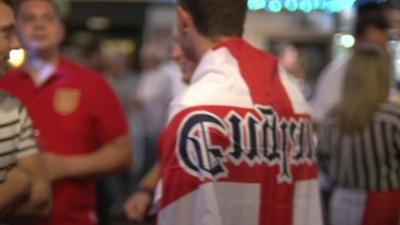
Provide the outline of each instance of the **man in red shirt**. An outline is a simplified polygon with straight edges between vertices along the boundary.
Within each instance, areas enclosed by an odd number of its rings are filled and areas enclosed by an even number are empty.
[[[54,201],[53,214],[45,224],[61,225],[66,224],[82,225],[97,224],[97,218],[95,212],[96,201],[95,196],[95,178],[129,168],[132,157],[127,125],[122,109],[115,95],[100,75],[86,68],[76,65],[61,57],[59,47],[65,32],[55,4],[50,0],[26,0],[21,2],[17,9],[16,21],[17,27],[23,46],[27,51],[27,59],[23,67],[9,73],[1,82],[0,86],[19,98],[27,107],[33,121],[37,136],[38,143],[43,151],[46,166],[49,177],[53,183],[53,195]]]

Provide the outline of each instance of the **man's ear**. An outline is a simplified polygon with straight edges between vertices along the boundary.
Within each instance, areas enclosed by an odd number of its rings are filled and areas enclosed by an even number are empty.
[[[181,24],[179,25],[183,28],[181,29],[186,29],[192,26],[193,26],[193,19],[190,13],[183,7],[178,5],[177,7],[178,17],[178,22],[179,20]]]

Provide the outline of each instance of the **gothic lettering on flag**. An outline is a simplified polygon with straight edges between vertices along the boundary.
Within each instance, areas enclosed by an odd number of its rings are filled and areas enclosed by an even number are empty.
[[[311,123],[306,119],[302,118],[297,120],[293,119],[288,120],[284,119],[280,120],[272,107],[258,106],[256,109],[248,112],[242,116],[230,109],[226,116],[222,119],[215,114],[205,111],[198,111],[189,114],[185,117],[179,130],[176,150],[178,154],[180,164],[187,173],[196,176],[200,175],[213,180],[229,177],[229,172],[225,164],[231,163],[236,166],[243,164],[252,167],[260,165],[279,166],[279,172],[276,178],[278,182],[292,183],[293,177],[290,165],[312,164],[315,159],[315,148],[312,138],[312,134]]]

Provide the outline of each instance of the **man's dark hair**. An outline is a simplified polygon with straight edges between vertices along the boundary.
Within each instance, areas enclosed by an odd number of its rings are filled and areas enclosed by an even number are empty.
[[[358,0],[355,2],[355,6],[358,14],[369,11],[374,10],[382,10],[391,9],[395,8],[395,4],[396,0]]]
[[[355,26],[355,35],[358,39],[359,38],[366,34],[365,33],[367,29],[367,28],[371,26],[383,31],[387,30],[391,28],[391,24],[385,12],[389,8],[386,8],[386,6],[376,4],[369,4],[358,8],[358,13]]]
[[[0,0],[0,2],[1,2],[11,7],[13,7],[13,1],[9,0]]]
[[[178,4],[188,11],[192,16],[196,27],[199,32],[203,35],[208,37],[215,38],[225,36],[236,36],[240,37],[243,33],[243,29],[247,8],[247,0],[178,0]]]

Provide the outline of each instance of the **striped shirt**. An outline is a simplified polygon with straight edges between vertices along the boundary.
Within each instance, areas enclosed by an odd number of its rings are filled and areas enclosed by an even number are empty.
[[[344,188],[361,189],[371,191],[383,191],[400,189],[400,107],[391,103],[383,103],[375,114],[373,120],[370,125],[361,131],[351,135],[341,135],[336,119],[332,117],[327,120],[322,126],[317,151],[321,169],[328,174],[336,185]]]
[[[3,182],[6,178],[8,169],[16,163],[17,159],[34,154],[37,154],[38,150],[36,144],[33,134],[31,121],[25,108],[21,103],[4,91],[0,91],[0,182]]]

